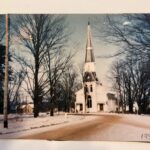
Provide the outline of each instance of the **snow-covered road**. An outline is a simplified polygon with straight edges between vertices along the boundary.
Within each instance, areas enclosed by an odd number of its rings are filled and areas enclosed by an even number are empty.
[[[45,132],[25,137],[24,138],[44,139],[55,140],[63,140],[92,141],[149,141],[150,143],[150,117],[148,116],[129,115],[115,114],[98,114],[97,117],[87,121],[78,123],[78,124],[67,125],[64,127],[50,131]]]
[[[22,119],[10,115],[9,129],[3,129],[2,122],[0,120],[0,138],[28,138],[38,139],[61,140],[79,140],[86,141],[84,140],[95,141],[150,141],[150,116],[146,115],[140,115],[142,116],[137,115],[123,114],[104,114],[100,114],[84,115],[57,115],[51,118],[49,115],[43,114],[38,118],[34,118],[31,116],[22,116]]]
[[[83,121],[90,120],[95,117],[93,116],[72,115],[62,114],[56,115],[53,117],[49,116],[48,114],[42,113],[38,118],[34,118],[33,115],[15,115],[11,114],[7,117],[9,118],[8,125],[8,129],[4,129],[3,126],[3,115],[0,115],[0,139],[7,138],[18,138],[23,136],[30,135],[43,132],[49,130],[47,131],[63,126],[67,124],[72,124],[77,123]]]

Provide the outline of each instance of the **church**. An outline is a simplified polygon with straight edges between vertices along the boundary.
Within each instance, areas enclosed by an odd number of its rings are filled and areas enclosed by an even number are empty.
[[[86,113],[103,112],[115,112],[117,108],[117,103],[115,97],[111,96],[112,98],[109,97],[110,93],[107,93],[105,89],[102,84],[97,77],[96,73],[95,64],[95,60],[92,42],[91,35],[91,31],[90,24],[88,21],[87,33],[86,52],[85,56],[84,71],[82,88],[78,91],[77,90],[76,94],[75,111],[78,112]]]

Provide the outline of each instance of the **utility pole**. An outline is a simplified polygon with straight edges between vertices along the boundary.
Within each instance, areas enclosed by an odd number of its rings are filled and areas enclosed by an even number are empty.
[[[8,128],[8,111],[7,113],[8,105],[7,107],[8,103],[8,56],[9,42],[9,32],[8,34],[9,28],[9,15],[7,14],[5,15],[6,23],[5,21],[6,27],[6,44],[5,48],[6,46],[5,55],[5,72],[4,87],[4,95],[3,108],[4,122],[4,128]]]

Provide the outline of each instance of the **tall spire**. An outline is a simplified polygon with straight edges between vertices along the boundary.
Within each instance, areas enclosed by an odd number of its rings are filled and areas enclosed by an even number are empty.
[[[92,42],[91,37],[91,33],[90,22],[88,22],[87,33],[87,38],[86,49],[85,62],[95,62],[95,60],[93,52]]]

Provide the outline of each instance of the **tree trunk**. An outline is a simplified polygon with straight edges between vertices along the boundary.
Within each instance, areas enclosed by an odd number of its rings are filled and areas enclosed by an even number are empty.
[[[52,98],[50,105],[50,116],[54,116],[54,105],[53,100]]]
[[[35,72],[34,78],[35,76],[35,83],[34,88],[35,86],[34,93],[34,116],[35,118],[39,116],[39,102],[38,89],[38,85],[39,87],[38,82],[38,72],[39,68],[38,61],[38,57],[36,57],[35,62],[35,69],[36,67]]]
[[[129,99],[129,112],[132,113],[133,113],[133,103],[131,99]]]
[[[128,96],[129,106],[129,113],[133,113],[133,103],[131,93],[131,84],[129,84]],[[129,83],[130,83],[130,82],[129,81]]]
[[[51,107],[50,112],[50,116],[54,116],[54,108]]]
[[[141,115],[141,100],[139,100],[138,105],[138,114]]]
[[[128,96],[129,106],[129,113],[133,113],[133,102],[131,96],[131,91],[129,91],[129,96],[128,94],[129,98]]]
[[[37,118],[39,115],[39,106],[37,101],[35,99],[34,102],[34,118]]]

